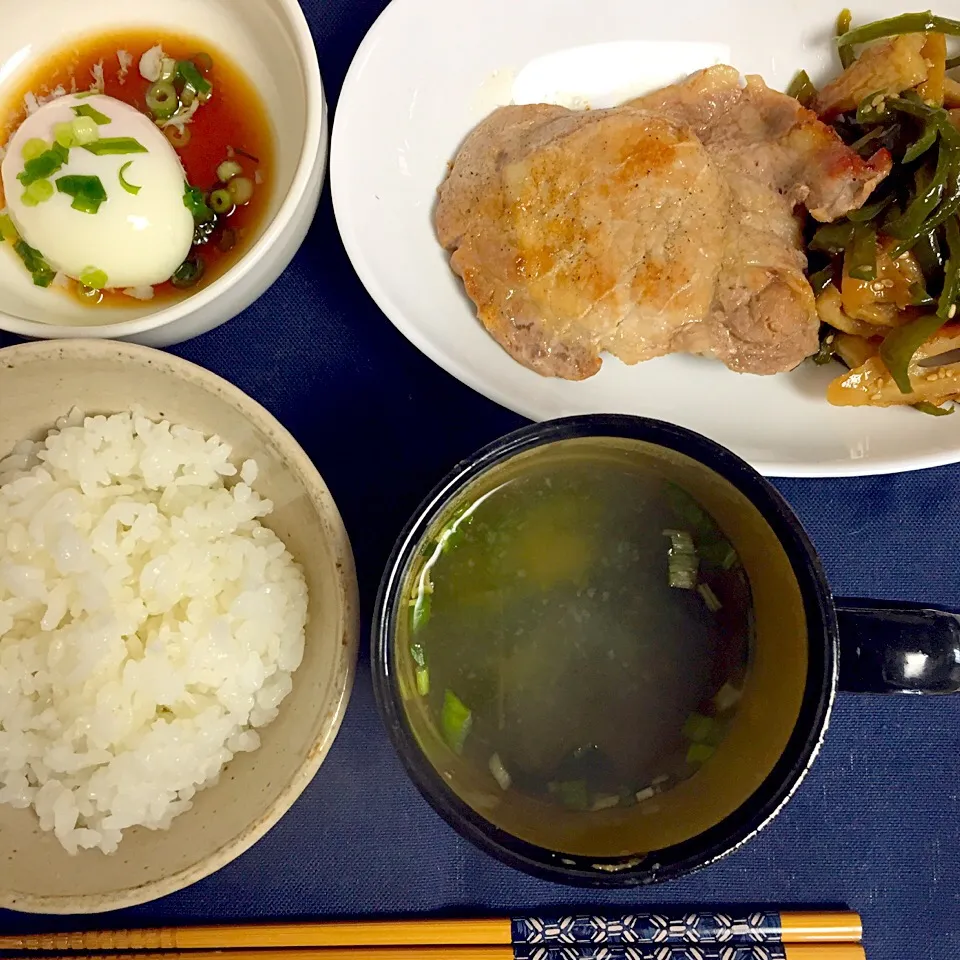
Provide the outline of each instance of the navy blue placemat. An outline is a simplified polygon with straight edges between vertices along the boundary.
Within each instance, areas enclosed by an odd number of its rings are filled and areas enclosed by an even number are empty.
[[[649,904],[678,907],[759,904],[779,906],[848,906],[863,913],[869,960],[954,959],[960,946],[960,698],[875,698],[841,695],[823,754],[791,804],[760,836],[726,860],[687,879],[640,891],[607,894],[555,886],[514,873],[470,847],[437,818],[406,779],[375,713],[364,646],[356,687],[341,734],[316,779],[279,825],[241,859],[192,888],[147,906],[84,922],[88,926],[435,911],[521,913],[541,909]],[[353,273],[338,237],[327,190],[309,239],[281,281],[239,319],[174,351],[228,378],[263,403],[287,425],[317,463],[340,506],[356,551],[364,614],[364,644],[376,585],[393,539],[422,496],[459,459],[522,421],[471,392],[422,357],[379,313]],[[836,481],[777,482],[817,542],[836,592],[960,604],[960,468],[886,478]],[[333,105],[353,53],[384,4],[383,0],[304,0]],[[0,931],[70,927],[77,922],[0,913]]]

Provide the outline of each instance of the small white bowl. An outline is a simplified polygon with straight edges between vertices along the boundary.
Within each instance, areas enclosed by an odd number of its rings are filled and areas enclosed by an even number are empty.
[[[0,36],[0,105],[30,65],[67,45],[71,38],[148,27],[205,38],[240,64],[263,98],[273,129],[276,162],[270,205],[257,237],[236,265],[216,281],[182,301],[162,306],[131,300],[129,306],[111,308],[112,322],[91,324],[92,313],[99,322],[103,316],[57,292],[34,287],[17,259],[0,249],[0,330],[30,338],[111,338],[164,347],[197,336],[233,318],[264,293],[283,272],[302,243],[315,214],[325,174],[328,136],[326,103],[315,48],[305,17],[297,0],[166,0],[161,4],[138,0],[100,0],[95,4],[78,4],[70,0],[44,0],[42,17],[31,4],[5,8]]]
[[[263,521],[281,538],[304,571],[309,593],[304,657],[275,721],[260,730],[262,745],[256,752],[237,755],[220,775],[219,783],[197,793],[193,808],[175,819],[168,831],[153,831],[139,827],[126,832],[117,852],[109,856],[88,849],[70,857],[51,833],[41,831],[35,812],[0,804],[0,907],[35,913],[93,913],[136,905],[173,893],[205,877],[240,855],[275,825],[309,783],[323,761],[339,729],[353,685],[358,648],[359,621],[356,577],[350,544],[337,508],[319,473],[292,436],[263,407],[221,378],[173,355],[130,344],[87,340],[23,344],[0,351],[0,458],[20,439],[40,439],[75,405],[90,414],[123,412],[133,400],[151,417],[167,419],[220,437],[231,445],[236,462],[252,456],[260,467],[255,489],[274,503],[274,512]]]

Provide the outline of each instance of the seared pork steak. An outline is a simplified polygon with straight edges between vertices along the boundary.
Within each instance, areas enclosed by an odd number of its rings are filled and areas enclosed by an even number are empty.
[[[576,111],[545,105],[500,107],[468,136],[440,190],[436,219],[438,235],[489,333],[515,358],[540,374],[578,380],[596,373],[606,350],[629,364],[677,351],[712,354],[739,372],[769,373],[790,369],[816,350],[818,326],[795,209],[804,203],[818,219],[833,219],[861,205],[889,168],[888,155],[864,162],[797,101],[767,89],[759,78],[750,78],[743,88],[733,67],[714,67],[640,100],[610,110]]]

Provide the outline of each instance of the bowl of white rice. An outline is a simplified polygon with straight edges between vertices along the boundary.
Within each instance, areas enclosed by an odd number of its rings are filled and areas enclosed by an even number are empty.
[[[280,819],[317,772],[339,728],[352,687],[358,644],[357,585],[347,533],[325,483],[293,437],[262,407],[222,379],[185,361],[144,347],[109,341],[50,341],[0,351],[0,907],[42,913],[92,913],[139,904],[172,893],[212,873],[245,851]]]

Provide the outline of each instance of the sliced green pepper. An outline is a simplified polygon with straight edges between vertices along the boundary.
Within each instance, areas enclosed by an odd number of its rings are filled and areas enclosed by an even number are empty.
[[[833,362],[834,358],[834,350],[832,340],[833,336],[829,334],[821,340],[817,351],[811,358],[814,364],[820,366],[824,366]]]
[[[954,125],[947,111],[942,108],[927,104],[917,97],[905,96],[891,97],[885,101],[886,108],[925,120],[932,120],[938,125],[938,131],[944,142],[955,148],[960,148],[960,131]]]
[[[446,743],[458,755],[462,753],[465,742],[473,723],[472,711],[448,688],[444,694],[444,699],[441,714],[441,732]]]
[[[808,74],[805,70],[799,70],[786,90],[787,95],[799,101],[803,106],[808,107],[817,98],[817,91]]]
[[[933,277],[939,275],[943,267],[944,260],[935,228],[924,232],[918,238],[912,249],[915,257],[928,281]]]
[[[846,252],[845,265],[846,272],[851,278],[864,281],[874,281],[877,276],[877,233],[875,228],[868,223],[860,223],[855,226],[851,242]]]
[[[935,118],[929,118],[925,121],[921,136],[909,146],[903,154],[902,163],[910,163],[917,159],[933,146],[937,139],[940,127]]]
[[[810,250],[827,252],[834,254],[842,252],[852,240],[854,227],[851,223],[838,222],[820,225],[814,233],[809,245]]]
[[[953,216],[960,211],[960,162],[948,179],[941,202],[933,214],[924,222],[916,233],[902,239],[889,251],[894,259],[918,245],[926,235],[935,237],[936,230]]]
[[[832,264],[810,275],[808,279],[811,286],[815,294],[818,295],[835,279],[835,272]]]
[[[836,26],[836,35],[838,38],[846,34],[850,30],[852,21],[852,15],[850,9],[844,8],[837,17]],[[855,59],[855,55],[850,46],[838,46],[838,52],[842,67],[845,69],[850,66]]]
[[[939,417],[954,414],[955,407],[946,408],[926,401],[921,401],[912,405],[915,410],[925,414]]]
[[[935,32],[955,36],[960,35],[960,21],[950,19],[934,15],[931,11],[917,13],[908,13],[866,24],[837,36],[836,41],[839,48],[858,44],[862,44],[886,37],[909,33]]]
[[[893,202],[893,195],[891,194],[886,197],[873,203],[864,206],[857,210],[852,210],[848,212],[847,219],[855,223],[864,223],[874,219],[888,207]]]
[[[864,147],[868,146],[875,141],[883,139],[886,135],[888,131],[885,127],[878,126],[868,132],[851,144],[851,149],[859,153]]]
[[[926,307],[932,306],[937,302],[927,291],[922,282],[916,282],[911,284],[909,290],[911,306]]]
[[[886,96],[882,90],[873,92],[862,98],[857,107],[856,114],[856,122],[863,126],[882,122],[886,117],[888,113],[886,106]]]
[[[932,313],[920,317],[901,327],[894,330],[886,336],[880,347],[879,354],[881,359],[902,393],[909,394],[913,390],[909,376],[909,367],[913,357],[919,348],[944,325],[945,320]]]
[[[933,176],[926,186],[918,190],[917,194],[900,216],[885,226],[887,232],[898,239],[904,239],[918,236],[923,230],[927,219],[939,205],[944,196],[948,178],[954,171],[955,155],[953,151],[941,149]]]
[[[953,318],[957,311],[956,305],[960,296],[960,227],[956,217],[951,217],[946,223],[946,236],[949,255],[944,267],[944,282],[937,306],[937,316],[942,322]]]

